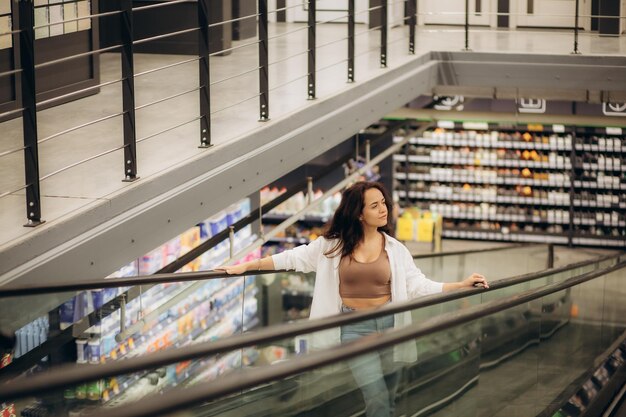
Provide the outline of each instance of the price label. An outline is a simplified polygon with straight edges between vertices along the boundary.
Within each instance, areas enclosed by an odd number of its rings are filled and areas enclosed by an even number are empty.
[[[543,125],[539,124],[528,124],[527,128],[528,128],[529,131],[536,131],[540,132],[544,130]]]
[[[622,135],[622,128],[616,127],[606,127],[606,133],[610,135]]]
[[[484,122],[463,122],[463,128],[467,130],[488,130],[489,128],[488,123]]]
[[[454,129],[455,127],[455,125],[453,121],[438,121],[437,123],[437,127],[444,129]]]
[[[564,133],[565,129],[565,126],[561,124],[554,124],[552,127],[553,131],[556,133]]]

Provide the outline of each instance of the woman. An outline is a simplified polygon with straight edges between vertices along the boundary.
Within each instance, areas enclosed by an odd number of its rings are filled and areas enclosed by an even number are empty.
[[[374,182],[359,182],[344,190],[342,199],[324,236],[308,244],[265,258],[233,266],[222,267],[228,274],[241,274],[253,270],[283,269],[307,272],[316,271],[316,276],[310,318],[318,318],[349,311],[374,309],[392,301],[398,302],[425,295],[480,285],[488,289],[488,283],[483,275],[473,274],[459,283],[440,283],[429,280],[416,266],[408,249],[400,242],[390,236],[389,224],[392,202],[382,184]],[[368,417],[393,415],[397,377],[395,373],[385,375],[385,370],[392,366],[393,356],[390,351],[377,354],[362,355],[349,363],[356,381],[363,393]],[[348,341],[401,324],[392,315],[342,326],[340,332],[341,342]]]

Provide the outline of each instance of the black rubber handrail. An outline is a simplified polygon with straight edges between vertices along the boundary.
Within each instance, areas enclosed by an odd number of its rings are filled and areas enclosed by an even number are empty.
[[[288,361],[258,368],[250,368],[228,374],[208,383],[187,387],[175,388],[165,394],[151,395],[133,403],[94,412],[91,417],[107,417],[113,414],[117,417],[148,417],[166,414],[172,412],[179,412],[193,405],[197,405],[264,384],[344,361],[356,356],[386,348],[421,337],[462,325],[575,286],[626,267],[625,261],[608,268],[574,277],[560,283],[552,284],[499,300],[496,300],[455,312],[449,313],[429,319],[419,324],[389,331],[357,341],[301,356],[296,360]],[[353,313],[344,316],[357,315]]]
[[[292,337],[328,329],[355,322],[408,311],[481,293],[484,289],[476,288],[427,296],[406,302],[391,304],[383,308],[369,311],[363,311],[320,319],[267,327],[258,331],[238,335],[215,341],[186,346],[173,350],[166,350],[143,356],[105,364],[84,366],[73,364],[60,366],[47,372],[25,379],[14,380],[0,386],[0,402],[36,395],[42,391],[72,387],[80,383],[151,369],[184,361],[202,358],[247,347],[261,345]],[[490,286],[491,290],[498,289],[595,263],[615,258],[618,263],[620,254],[577,263],[564,267],[537,272],[494,282]],[[613,267],[602,270],[608,272]]]
[[[158,273],[150,275],[119,278],[100,279],[77,282],[63,282],[52,284],[41,283],[28,284],[17,287],[10,287],[10,284],[0,288],[0,298],[18,296],[77,291],[154,284],[159,284],[228,278],[241,276],[269,274],[287,272],[286,270],[261,270],[238,275],[230,275],[223,272],[205,271],[178,273]],[[412,256],[415,260],[432,257],[454,256],[504,250],[519,247],[538,247],[543,245],[517,244],[495,248],[436,253]],[[227,230],[214,235],[217,239],[228,235]],[[235,224],[235,230],[240,230],[239,223],[246,219],[246,217]],[[183,265],[189,262],[185,261]]]

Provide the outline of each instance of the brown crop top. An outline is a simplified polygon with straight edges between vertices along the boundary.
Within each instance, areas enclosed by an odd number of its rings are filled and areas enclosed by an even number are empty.
[[[389,261],[384,245],[378,258],[374,262],[366,263],[357,262],[352,256],[346,256],[341,259],[339,266],[339,292],[341,297],[352,298],[375,298],[391,295],[391,273]]]

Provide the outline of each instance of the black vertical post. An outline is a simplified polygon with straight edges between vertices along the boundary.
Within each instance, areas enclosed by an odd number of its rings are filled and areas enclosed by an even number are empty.
[[[466,51],[470,51],[469,46],[469,0],[465,0],[465,45],[464,50]]]
[[[211,147],[211,130],[210,107],[210,76],[209,53],[209,0],[198,0],[198,16],[199,32],[198,45],[199,67],[199,87],[200,109],[200,148]]]
[[[575,12],[574,33],[574,49],[572,53],[573,54],[580,54],[580,52],[578,48],[578,37],[579,15],[579,0],[576,0],[575,5]]]
[[[355,0],[349,0],[348,5],[348,82],[351,83],[355,81]]]
[[[407,7],[408,16],[409,20],[409,54],[415,54],[415,41],[416,19],[416,13],[417,7],[416,0],[408,0]]]
[[[133,33],[133,23],[132,0],[121,0],[120,4],[121,10],[121,39],[122,43],[121,54],[122,76],[123,114],[124,156],[124,181],[128,183],[137,179],[136,136],[135,102],[134,79]]]
[[[548,243],[548,249],[547,268],[549,269],[554,268],[554,246],[551,242],[549,245]]]
[[[388,15],[388,7],[387,0],[381,0],[381,35],[380,58],[380,64],[381,68],[387,68],[387,37]]]
[[[316,95],[316,21],[316,0],[308,0],[308,75],[307,79],[308,83],[307,85],[308,97],[309,101],[315,99]]]
[[[37,119],[36,108],[36,94],[34,48],[34,4],[32,0],[19,0],[19,34],[21,93],[23,110],[22,115],[23,126],[24,158],[25,173],[27,222],[24,226],[33,227],[43,223],[41,219],[41,201],[39,177]]]
[[[577,146],[577,142],[576,127],[572,127],[572,139],[571,141],[572,145],[570,153],[570,163],[571,167],[570,174],[569,205],[569,221],[568,242],[568,246],[571,247],[573,246],[573,238],[575,233],[574,212],[575,190],[575,182],[577,179],[577,151],[576,153]]]
[[[259,76],[260,98],[260,121],[265,121],[269,120],[269,92],[268,69],[268,17],[267,0],[259,0],[259,16],[258,20],[259,36]]]

